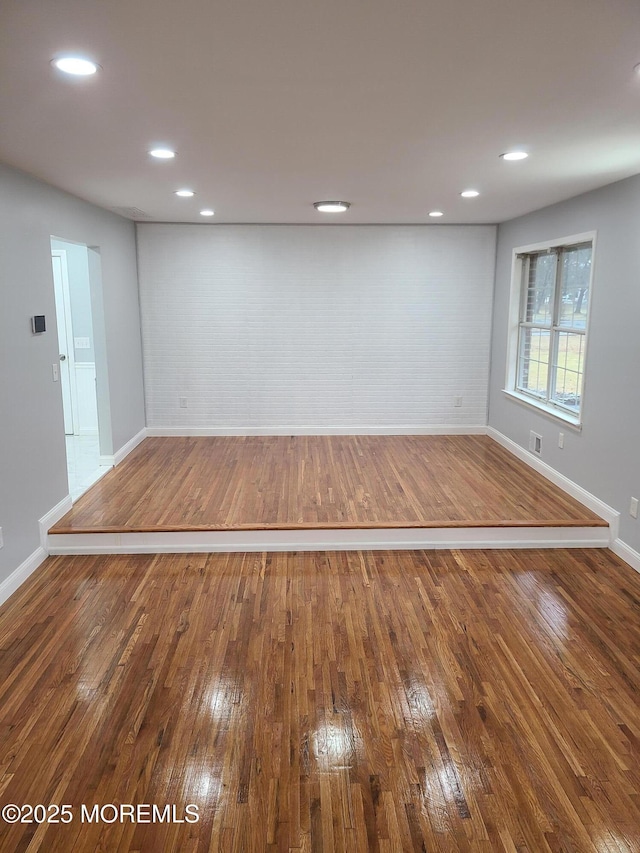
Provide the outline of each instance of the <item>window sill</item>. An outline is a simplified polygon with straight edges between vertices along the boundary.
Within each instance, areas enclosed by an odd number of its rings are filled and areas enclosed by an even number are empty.
[[[582,425],[579,419],[554,407],[548,406],[541,402],[536,402],[536,400],[520,393],[503,389],[503,393],[508,397],[532,409],[541,414],[546,415],[578,431],[581,431]]]

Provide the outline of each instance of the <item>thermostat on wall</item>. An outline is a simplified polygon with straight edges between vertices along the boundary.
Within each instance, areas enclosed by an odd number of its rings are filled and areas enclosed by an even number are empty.
[[[46,331],[45,315],[36,315],[31,318],[32,330],[33,334],[37,334],[42,333]]]

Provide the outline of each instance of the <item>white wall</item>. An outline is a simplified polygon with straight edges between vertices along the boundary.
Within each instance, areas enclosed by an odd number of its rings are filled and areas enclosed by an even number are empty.
[[[493,332],[489,424],[524,448],[528,448],[529,430],[543,435],[542,460],[621,513],[620,538],[636,551],[640,551],[640,521],[629,516],[630,496],[640,497],[640,175],[511,221],[499,226]],[[505,382],[508,312],[512,251],[516,247],[585,232],[597,230],[586,368],[586,381],[583,403],[583,429],[579,432],[502,394]],[[561,430],[565,436],[564,450],[558,447],[558,434]]]
[[[0,521],[5,545],[0,551],[0,583],[39,547],[38,520],[68,494],[60,383],[52,382],[52,364],[58,361],[50,239],[52,235],[80,243],[100,247],[105,324],[104,335],[105,358],[108,363],[110,411],[106,432],[116,451],[144,427],[144,410],[135,249],[135,231],[133,223],[55,189],[8,167],[0,165]],[[31,334],[30,317],[35,314],[46,314],[48,331],[38,337]]]
[[[496,232],[494,226],[262,226],[168,225],[138,224],[138,264],[143,327],[147,425],[152,428],[219,430],[343,430],[477,426],[486,424],[489,343]],[[463,406],[454,408],[454,396],[463,396]],[[187,397],[187,408],[179,407],[179,397]]]

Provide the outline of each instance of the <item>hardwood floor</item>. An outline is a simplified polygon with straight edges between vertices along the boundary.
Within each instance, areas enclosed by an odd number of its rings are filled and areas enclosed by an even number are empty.
[[[348,853],[419,851],[531,853],[638,853],[640,839],[640,577],[608,551],[448,551],[129,556],[50,558],[0,611],[0,804],[70,804],[70,824],[0,823],[1,851],[107,851],[256,853],[306,851]],[[199,807],[198,823],[155,823],[111,822],[116,811],[108,805],[154,806],[176,805],[175,817],[183,820],[188,803]],[[82,807],[107,806],[103,822],[82,822]]]
[[[336,528],[551,526],[607,526],[604,521],[485,436],[277,436],[273,437],[148,438],[117,467],[88,491],[52,529],[51,533]]]

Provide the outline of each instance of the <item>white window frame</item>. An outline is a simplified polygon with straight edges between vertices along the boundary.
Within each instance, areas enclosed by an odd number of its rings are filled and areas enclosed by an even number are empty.
[[[597,231],[591,231],[565,237],[514,248],[512,254],[511,290],[510,295],[506,374],[504,393],[510,398],[580,430],[583,422],[587,371],[589,329],[592,303]],[[584,337],[585,352],[580,403],[580,412],[574,414],[561,408],[552,402],[521,391],[517,387],[517,373],[522,299],[525,292],[523,281],[524,266],[527,261],[526,255],[590,242],[592,248],[588,303]],[[556,300],[560,297],[556,291]],[[552,335],[556,328],[552,326]]]

